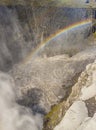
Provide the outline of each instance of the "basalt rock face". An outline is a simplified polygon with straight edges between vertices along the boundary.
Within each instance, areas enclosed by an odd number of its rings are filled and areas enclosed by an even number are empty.
[[[45,112],[45,113],[49,111],[52,105],[56,104],[62,100],[62,99],[66,99],[69,95],[71,91],[71,87],[75,84],[81,72],[85,69],[86,65],[92,62],[93,62],[96,57],[95,51],[96,53],[96,48],[95,46],[91,48],[78,54],[72,57],[71,58],[65,55],[51,57],[49,58],[37,58],[34,60],[31,59],[24,62],[24,63],[14,66],[10,73],[14,79],[19,89],[19,92],[21,92],[21,99],[18,101],[23,105],[25,105],[30,107],[35,111],[41,112]]]
[[[66,114],[64,114],[64,116],[62,120],[54,129],[55,130],[63,130],[61,129],[67,130],[71,129],[72,130],[76,129],[81,130],[91,130],[89,129],[95,130],[96,126],[96,99],[95,101],[96,93],[96,61],[93,63],[88,65],[85,70],[81,75],[79,78],[77,83],[73,86],[71,95],[69,97],[65,104],[66,110]],[[83,118],[81,120],[81,117],[85,117]],[[82,104],[81,106],[79,105]],[[83,115],[86,114],[85,116]],[[70,106],[71,104],[71,108]],[[79,109],[80,107],[80,111]],[[68,112],[67,110],[68,108]]]

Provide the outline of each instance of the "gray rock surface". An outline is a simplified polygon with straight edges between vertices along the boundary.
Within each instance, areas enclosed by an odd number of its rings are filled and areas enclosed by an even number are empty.
[[[33,108],[31,109],[38,110],[47,112],[49,111],[51,106],[58,103],[61,100],[68,97],[69,93],[70,95],[71,88],[76,82],[81,72],[85,69],[86,65],[92,62],[93,62],[96,57],[95,51],[96,52],[96,46],[92,47],[87,50],[80,53],[75,56],[69,58],[68,56],[64,55],[60,56],[56,56],[48,58],[36,58],[35,60],[31,59],[28,59],[24,62],[13,67],[13,68],[10,72],[15,81],[17,86],[19,87],[19,91],[21,92],[22,98],[20,102],[22,102],[23,105],[28,105]],[[35,98],[35,102],[34,100]]]
[[[74,106],[74,103],[79,102],[77,101],[82,102],[86,105],[86,108],[88,112],[88,116],[87,118],[85,117],[78,126],[74,125],[74,122],[71,126],[71,119],[70,121],[71,112],[69,116],[69,117],[66,118],[67,111],[66,113],[59,125],[56,126],[54,130],[62,130],[62,129],[66,130],[70,129],[73,130],[71,129],[75,126],[77,127],[74,129],[83,130],[95,130],[96,126],[96,60],[94,63],[90,64],[86,67],[85,71],[81,73],[81,76],[79,78],[77,83],[73,86],[72,91],[72,92],[69,97],[66,103],[65,102],[65,106],[67,106],[67,110],[69,106],[70,107],[68,111],[70,111],[72,106]],[[79,123],[78,121],[79,118],[80,119],[77,115],[75,119],[77,120],[78,124]],[[75,116],[75,112],[74,110],[73,116]],[[74,107],[76,108],[76,111],[78,111],[78,108]],[[66,120],[70,122],[69,123],[67,122],[66,121]],[[72,105],[70,108],[71,103]],[[80,107],[83,108],[83,106]],[[78,118],[78,119],[76,119],[76,118]],[[85,112],[84,113],[85,115]]]
[[[73,103],[71,107],[69,108],[64,117],[60,123],[60,124],[55,127],[54,130],[76,130],[78,128],[85,118],[88,118],[88,111],[84,102],[80,101],[75,101],[77,102]]]

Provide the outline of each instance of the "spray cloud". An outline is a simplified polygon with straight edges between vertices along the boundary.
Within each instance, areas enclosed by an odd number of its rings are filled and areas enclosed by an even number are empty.
[[[4,73],[0,72],[0,130],[41,130],[42,128],[43,121],[42,120],[42,116],[39,114],[33,115],[31,111],[30,109],[29,111],[29,109],[19,105],[16,102],[16,91],[13,79],[8,75]]]

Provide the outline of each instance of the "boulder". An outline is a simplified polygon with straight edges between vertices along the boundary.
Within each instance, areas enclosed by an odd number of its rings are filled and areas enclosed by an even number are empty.
[[[74,102],[70,108],[69,108],[64,117],[60,123],[61,124],[57,125],[58,126],[53,129],[56,130],[64,130],[62,129],[67,130],[73,130],[77,129],[78,125],[79,127],[80,125],[83,121],[84,119],[88,117],[88,111],[84,102],[82,101],[77,101],[75,102]]]

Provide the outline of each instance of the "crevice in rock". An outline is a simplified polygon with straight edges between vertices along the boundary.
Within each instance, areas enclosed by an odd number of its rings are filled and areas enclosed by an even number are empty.
[[[96,102],[95,97],[92,98],[85,101],[88,111],[88,115],[89,117],[93,117],[96,112]]]

